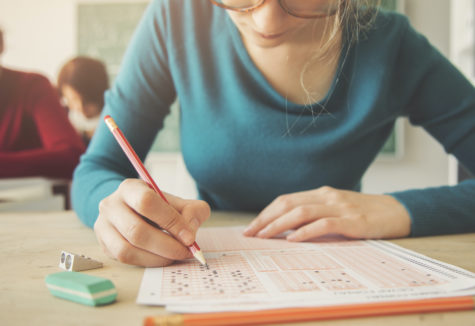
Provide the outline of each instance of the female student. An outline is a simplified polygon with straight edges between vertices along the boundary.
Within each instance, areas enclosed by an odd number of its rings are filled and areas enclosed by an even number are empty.
[[[80,155],[84,152],[85,146],[81,139],[76,133],[61,105],[55,90],[47,78],[40,74],[14,70],[0,66],[0,178],[7,178],[37,176],[71,179],[74,169],[78,163]],[[0,29],[0,56],[3,51],[3,35]]]
[[[472,85],[399,14],[375,11],[368,1],[326,0],[154,0],[149,6],[128,49],[116,84],[106,95],[105,113],[113,117],[141,158],[145,157],[175,98],[179,98],[181,110],[181,145],[186,165],[196,182],[201,200],[187,200],[168,194],[169,206],[141,180],[136,179],[136,173],[104,124],[100,126],[75,174],[73,189],[74,207],[85,224],[93,226],[100,244],[109,255],[125,263],[147,266],[158,266],[191,256],[185,246],[193,243],[196,231],[213,209],[261,212],[245,231],[246,235],[267,238],[290,229],[287,240],[302,241],[329,233],[337,233],[353,238],[388,238],[475,231],[475,180],[469,180],[456,186],[409,190],[385,195],[370,195],[359,193],[361,178],[382,147],[398,116],[407,116],[414,125],[422,126],[471,171],[475,172],[475,91]],[[145,222],[143,215],[171,233],[173,237]]]
[[[83,56],[79,56],[71,59],[62,66],[58,76],[58,90],[69,111],[68,115],[71,122],[86,144],[89,143],[100,120],[100,115],[104,105],[104,94],[109,86],[107,71],[104,63],[97,59]]]

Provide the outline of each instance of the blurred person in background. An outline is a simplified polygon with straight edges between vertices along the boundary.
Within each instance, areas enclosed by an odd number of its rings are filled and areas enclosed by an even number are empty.
[[[61,104],[54,88],[45,76],[35,73],[13,70],[0,66],[0,178],[39,176],[71,179],[73,171],[79,161],[79,157],[85,151],[85,145],[72,126]],[[4,49],[3,34],[0,29],[0,56]]]
[[[101,61],[93,58],[83,56],[79,56],[72,59],[65,63],[61,69],[58,76],[58,89],[63,102],[69,110],[69,119],[86,144],[88,144],[99,122],[100,114],[104,105],[104,92],[109,88],[109,82],[106,67]]]

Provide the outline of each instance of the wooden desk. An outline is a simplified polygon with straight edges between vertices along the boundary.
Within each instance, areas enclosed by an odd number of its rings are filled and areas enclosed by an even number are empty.
[[[22,213],[0,214],[0,325],[141,325],[145,316],[165,313],[162,307],[139,306],[135,302],[143,272],[143,268],[124,265],[108,258],[99,247],[92,230],[82,225],[72,211],[53,213]],[[46,288],[44,279],[48,274],[61,271],[58,266],[61,250],[87,255],[104,263],[104,268],[87,271],[88,274],[105,277],[112,280],[118,291],[118,301],[111,305],[96,308],[81,305],[53,297]],[[459,235],[395,240],[394,243],[466,269],[475,272],[475,234]],[[365,318],[320,322],[316,325],[383,325],[387,326],[414,325],[475,325],[475,311]],[[215,212],[208,222],[206,226],[238,225],[247,223],[253,216]],[[313,323],[304,323],[298,325],[309,325]]]

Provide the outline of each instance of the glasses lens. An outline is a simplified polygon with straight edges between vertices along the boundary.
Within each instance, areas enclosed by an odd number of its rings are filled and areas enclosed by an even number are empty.
[[[281,2],[287,11],[297,16],[308,16],[329,15],[337,11],[338,1],[336,0],[331,1],[327,0],[282,0]]]
[[[246,9],[254,7],[259,5],[263,0],[215,0],[213,1],[220,5],[224,7],[232,9]]]

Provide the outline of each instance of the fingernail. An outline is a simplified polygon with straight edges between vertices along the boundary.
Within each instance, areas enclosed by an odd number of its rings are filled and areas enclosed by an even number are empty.
[[[265,237],[267,234],[269,230],[266,228],[264,229],[263,229],[257,233],[257,237]]]
[[[250,224],[249,226],[248,226],[244,229],[243,233],[246,234],[250,232],[252,228]]]
[[[199,221],[197,220],[199,219],[193,218],[192,219],[190,222],[191,227],[195,230],[197,230],[200,225]]]
[[[285,238],[289,241],[293,241],[297,240],[297,234],[296,236],[295,232],[290,234]]]
[[[184,244],[191,244],[193,240],[193,237],[191,232],[185,229],[184,229],[180,231],[178,235],[181,240]]]

